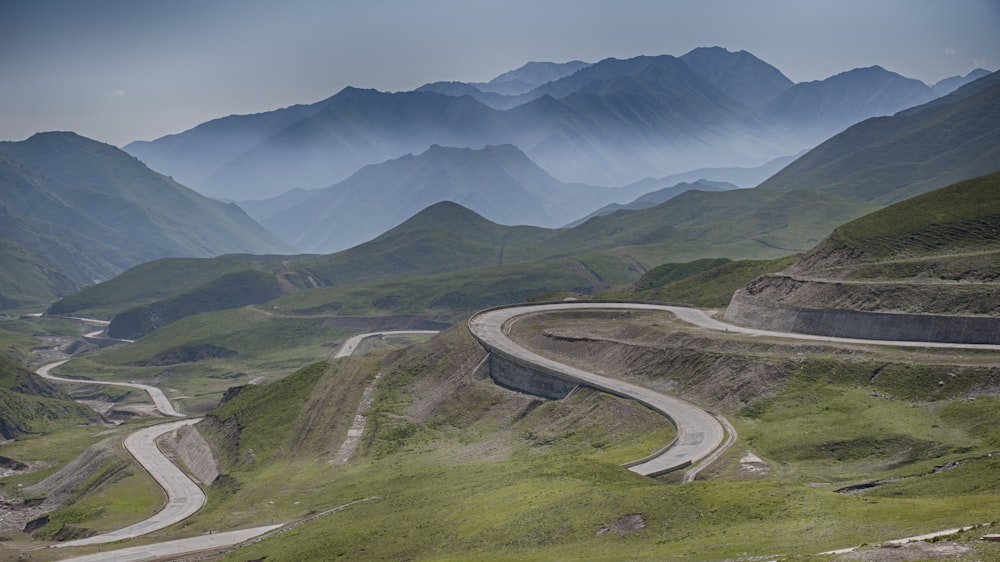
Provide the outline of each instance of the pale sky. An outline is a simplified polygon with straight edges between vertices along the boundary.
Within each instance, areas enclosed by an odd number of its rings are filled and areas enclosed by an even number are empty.
[[[66,130],[116,145],[181,132],[209,119],[319,101],[349,85],[388,91],[410,90],[433,80],[484,81],[532,60],[558,62],[666,54],[679,56],[698,46],[716,46],[752,52],[797,82],[822,79],[853,68],[875,65],[930,83],[980,67],[993,71],[1000,67],[1000,0],[703,0],[686,2],[661,0],[119,0],[0,0],[0,140],[21,140],[38,131]]]

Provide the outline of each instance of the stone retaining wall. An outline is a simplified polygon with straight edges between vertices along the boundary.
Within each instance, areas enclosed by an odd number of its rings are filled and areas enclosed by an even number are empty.
[[[724,315],[726,321],[742,326],[773,331],[862,339],[909,341],[925,341],[973,344],[1000,344],[1000,318],[980,316],[956,316],[866,312],[831,309],[813,309],[779,304],[749,296],[742,290],[737,290]]]

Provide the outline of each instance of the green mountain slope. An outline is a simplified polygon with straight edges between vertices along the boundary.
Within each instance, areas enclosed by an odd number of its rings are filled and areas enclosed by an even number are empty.
[[[998,86],[984,87],[980,80],[956,91],[950,104],[937,103],[896,117],[872,119],[849,130],[802,157],[772,181],[759,188],[717,192],[689,191],[655,207],[593,218],[574,228],[557,230],[498,226],[455,204],[443,203],[432,207],[371,242],[330,256],[301,256],[253,266],[296,279],[285,292],[294,292],[302,288],[389,281],[410,277],[547,260],[574,260],[593,288],[631,282],[648,269],[667,262],[685,262],[707,257],[737,259],[774,259],[810,249],[837,226],[878,209],[883,194],[916,190],[898,170],[908,171],[916,148],[904,150],[908,143],[942,134],[945,126],[955,138],[965,134],[981,142],[957,142],[947,158],[936,159],[919,185],[921,189],[935,184],[932,180],[964,174],[971,161],[995,169],[1000,161],[992,158],[998,144],[981,141],[1000,130],[997,106],[987,102],[997,95]],[[116,293],[146,298],[146,303],[194,290],[199,286],[180,283],[174,292],[152,298],[160,267],[170,268],[166,261],[135,276],[125,276],[102,289],[93,288],[94,299],[81,299],[75,309],[122,312],[107,298]],[[898,146],[876,158],[867,156],[867,146]],[[859,130],[865,131],[868,145],[850,144]],[[860,167],[845,169],[837,163],[850,158]],[[211,266],[222,273],[235,271],[217,264]],[[547,287],[560,291],[572,288],[561,284]],[[407,292],[398,283],[392,294]],[[132,284],[132,288],[109,289],[120,284]],[[177,275],[164,272],[162,279],[175,279]],[[252,260],[246,258],[243,267],[248,269]],[[978,88],[972,96],[964,88]],[[323,304],[307,298],[315,308]],[[824,169],[824,176],[809,172]],[[942,119],[942,111],[953,119]]]
[[[3,220],[0,233],[10,254],[3,259],[27,261],[34,265],[0,291],[10,301],[27,302],[51,299],[113,276],[138,263],[167,256],[210,256],[234,252],[287,253],[289,248],[250,219],[238,207],[210,200],[167,178],[153,172],[137,160],[116,148],[69,133],[40,133],[23,142],[0,142],[0,212],[13,220]],[[49,283],[30,284],[31,275],[51,277]]]
[[[58,428],[93,422],[98,419],[98,415],[88,407],[73,401],[64,393],[40,377],[26,370],[16,363],[0,354],[0,435],[5,439],[14,439],[22,435],[42,433]]]
[[[857,200],[888,204],[959,181],[997,171],[1000,165],[1000,73],[993,73],[937,100],[890,117],[876,118],[862,122],[823,143],[762,184],[761,189],[786,191],[805,187],[823,190]]]
[[[281,295],[314,288],[373,282],[387,283],[401,278],[494,267],[506,264],[505,249],[510,246],[539,242],[553,235],[553,231],[535,227],[511,227],[498,225],[454,203],[442,202],[426,209],[392,230],[365,244],[332,255],[268,256],[230,255],[212,259],[166,259],[140,265],[107,282],[96,285],[53,304],[48,312],[52,314],[86,313],[106,317],[117,315],[112,325],[112,336],[134,340],[161,325],[192,314],[266,302]],[[573,274],[574,283],[561,283],[550,290],[568,290],[589,284]]]
[[[949,328],[955,337],[976,338],[993,343],[1000,334],[1000,273],[1000,172],[962,182],[900,202],[838,227],[831,235],[782,273],[757,278],[735,294],[730,317],[743,324],[767,316],[760,313],[761,308],[834,309],[857,311],[994,317],[992,327],[986,318],[969,325],[967,335],[961,336],[959,327]]]

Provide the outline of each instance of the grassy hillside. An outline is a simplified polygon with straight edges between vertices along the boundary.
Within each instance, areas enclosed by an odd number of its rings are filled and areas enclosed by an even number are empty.
[[[906,200],[838,227],[828,238],[805,256],[795,270],[802,271],[861,263],[910,261],[943,258],[953,255],[977,254],[1000,251],[1000,172],[959,183]]]
[[[57,429],[95,422],[99,417],[90,408],[72,401],[69,396],[40,377],[30,372],[4,356],[0,356],[0,435],[5,439],[14,439],[23,436],[47,433]]]
[[[23,273],[9,272],[4,279],[10,284],[0,285],[0,293],[7,302],[39,304],[113,276],[144,261],[170,256],[210,256],[234,252],[274,253],[290,251],[288,247],[249,218],[237,207],[206,198],[164,176],[158,174],[119,149],[69,133],[40,133],[22,142],[0,142],[0,215],[7,217],[2,223],[4,260],[29,264]],[[41,275],[45,282],[31,282]]]
[[[900,202],[841,226],[826,239],[779,275],[765,276],[750,282],[741,294],[762,302],[812,308],[929,314],[997,316],[1000,312],[1000,293],[995,282],[1000,278],[1000,172],[959,183]]]
[[[349,502],[364,501],[223,557],[227,560],[342,557],[374,559],[482,559],[620,558],[624,547],[632,559],[714,560],[774,554],[799,555],[991,520],[998,485],[992,452],[1000,441],[996,431],[996,367],[988,353],[934,352],[774,342],[694,331],[661,315],[597,315],[538,318],[539,327],[516,325],[515,334],[549,355],[596,369],[621,372],[643,384],[670,385],[676,393],[724,412],[739,430],[740,442],[693,485],[676,486],[670,476],[657,480],[639,477],[616,465],[670,437],[664,421],[631,403],[581,390],[565,401],[545,401],[509,391],[468,373],[483,355],[462,325],[407,351],[313,364],[279,383],[244,389],[211,413],[201,426],[224,460],[226,476],[210,488],[209,507],[189,522],[194,530],[303,518]],[[361,445],[347,464],[332,464],[354,412],[357,395],[381,371]],[[986,560],[1000,551],[976,538],[993,526],[956,539]],[[842,487],[887,480],[855,495],[835,492]],[[748,450],[759,456],[759,461],[746,461]]]
[[[646,273],[628,291],[606,293],[609,297],[689,305],[707,308],[722,308],[728,304],[734,292],[758,276],[781,271],[796,261],[795,255],[773,260],[746,260],[708,259],[685,263],[670,263],[659,266]]]
[[[276,276],[267,272],[251,271],[241,271],[226,274],[209,282],[193,291],[170,299],[131,309],[115,316],[106,330],[110,337],[122,339],[138,339],[162,326],[191,315],[218,310],[225,310],[269,301],[281,295],[283,291]]]

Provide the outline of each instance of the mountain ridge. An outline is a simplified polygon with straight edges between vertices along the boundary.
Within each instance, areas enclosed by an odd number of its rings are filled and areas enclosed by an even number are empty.
[[[496,222],[507,224],[530,224],[538,226],[557,226],[587,211],[591,206],[616,195],[615,191],[586,185],[562,183],[550,176],[513,145],[487,146],[481,149],[456,148],[434,145],[419,155],[410,154],[379,164],[367,166],[343,182],[312,193],[303,201],[264,219],[264,225],[305,252],[329,252],[345,249],[375,237],[401,223],[413,214],[411,209],[423,209],[441,201],[454,201]]]
[[[19,263],[28,269],[5,271],[2,293],[7,302],[25,302],[52,298],[113,276],[140,262],[171,255],[207,256],[240,251],[286,252],[290,249],[234,205],[213,201],[151,170],[134,157],[114,147],[71,133],[39,133],[24,141],[0,143],[0,206],[13,220],[4,222],[0,234],[7,243],[3,258],[6,263]]]

